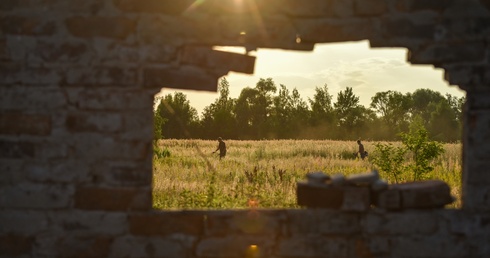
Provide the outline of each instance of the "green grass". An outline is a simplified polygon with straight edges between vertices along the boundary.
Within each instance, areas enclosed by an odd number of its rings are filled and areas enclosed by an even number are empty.
[[[346,175],[368,172],[374,169],[368,158],[364,160],[355,159],[351,154],[357,151],[356,141],[282,140],[254,141],[226,141],[228,151],[226,157],[221,161],[217,155],[211,153],[217,148],[217,141],[193,140],[160,140],[155,148],[168,154],[161,156],[153,155],[153,206],[158,209],[226,209],[247,208],[254,206],[269,208],[299,208],[296,203],[296,182],[304,180],[307,172],[320,171],[329,174],[340,173]],[[461,204],[461,144],[444,144],[445,153],[434,162],[434,170],[430,174],[428,179],[441,179],[450,185],[453,196],[458,200],[450,206],[458,209]],[[373,142],[362,142],[370,156],[375,155]],[[381,177],[391,183],[396,182],[389,174],[381,172]],[[400,178],[413,178],[408,172]]]

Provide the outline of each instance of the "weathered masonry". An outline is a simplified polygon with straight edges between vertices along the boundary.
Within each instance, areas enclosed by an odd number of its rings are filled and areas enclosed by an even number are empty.
[[[186,258],[287,257],[291,258],[344,257],[490,257],[490,106],[490,0],[242,0],[1,0],[0,5],[0,257],[182,257]],[[153,96],[163,87],[216,90],[217,78],[232,71],[252,74],[255,60],[251,56],[214,51],[214,45],[244,46],[249,50],[257,48],[275,48],[309,51],[318,43],[354,41],[369,40],[372,47],[406,47],[409,51],[408,62],[415,64],[430,64],[445,69],[446,81],[467,91],[463,140],[463,208],[459,210],[431,210],[347,212],[319,209],[240,211],[152,211],[152,114]]]

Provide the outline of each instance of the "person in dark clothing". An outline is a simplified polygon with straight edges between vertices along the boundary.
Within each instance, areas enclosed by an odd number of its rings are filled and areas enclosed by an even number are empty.
[[[223,141],[221,137],[218,137],[218,141],[219,143],[217,149],[212,153],[217,153],[215,152],[219,150],[219,153],[220,159],[224,158],[226,155],[226,145],[224,141]]]
[[[359,153],[362,160],[365,160],[363,159],[367,156],[367,152],[365,150],[363,145],[360,140],[357,140],[357,142],[359,146],[358,153]]]

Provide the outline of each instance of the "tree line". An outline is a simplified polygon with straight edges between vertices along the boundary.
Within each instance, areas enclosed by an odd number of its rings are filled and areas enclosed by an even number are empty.
[[[215,139],[219,137],[227,139],[257,140],[264,139],[317,139],[350,140],[359,138],[367,140],[399,140],[399,133],[408,131],[410,124],[421,120],[431,139],[444,142],[452,142],[461,140],[462,122],[462,107],[466,97],[459,98],[448,94],[444,95],[429,89],[418,89],[412,93],[403,93],[391,90],[377,93],[373,96],[369,108],[362,105],[350,86],[339,92],[335,102],[326,84],[322,87],[316,87],[314,97],[304,101],[295,87],[291,92],[281,83],[278,87],[272,78],[260,79],[253,88],[245,87],[237,98],[231,98],[229,92],[230,85],[226,78],[222,78],[218,85],[219,97],[202,111],[202,115],[198,116],[197,110],[191,106],[185,94],[178,92],[166,95],[157,99],[158,105],[154,112],[155,138],[186,138]]]

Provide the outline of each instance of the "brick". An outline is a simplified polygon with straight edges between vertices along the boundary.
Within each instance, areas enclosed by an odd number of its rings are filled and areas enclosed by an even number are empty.
[[[108,111],[115,110],[119,111],[123,110],[127,112],[131,110],[139,110],[137,111],[152,109],[154,99],[154,95],[145,91],[124,89],[118,90],[113,88],[109,89],[93,88],[86,88],[80,91],[73,91],[73,94],[69,94],[69,101],[77,106],[82,110],[95,110]],[[133,112],[139,114],[142,112]]]
[[[134,235],[151,236],[159,236],[163,237],[175,234],[198,235],[203,234],[205,215],[199,212],[195,213],[191,212],[152,212],[150,213],[134,213],[129,215],[130,233]]]
[[[297,197],[298,205],[313,208],[324,208],[339,209],[349,211],[364,211],[370,208],[371,200],[369,187],[346,187],[320,186],[303,183],[297,183]]]
[[[67,160],[67,161],[56,163],[51,165],[42,163],[41,164],[35,163],[26,164],[25,169],[26,177],[30,180],[37,182],[71,183],[76,182],[85,182],[89,181],[89,169],[85,162],[74,160]]]
[[[120,235],[128,232],[128,217],[127,213],[123,212],[90,211],[83,210],[72,210],[68,211],[61,211],[49,214],[49,219],[53,222],[50,228],[54,231],[59,231],[67,234],[80,235],[91,235],[95,234],[100,235]]]
[[[387,190],[379,192],[374,198],[374,204],[378,207],[389,210],[397,210],[401,209],[402,206],[401,195],[399,191],[395,189],[392,189],[388,188]]]
[[[418,39],[416,40],[430,41],[434,39],[437,29],[435,24],[438,18],[437,16],[430,14],[420,14],[415,17],[411,16],[396,16],[392,17],[382,18],[382,25],[383,36],[386,38],[393,38],[397,37],[409,39],[413,40]]]
[[[28,114],[17,112],[7,112],[9,113],[0,112],[0,133],[7,134],[22,135],[22,134],[43,136],[51,134],[52,126],[51,117],[50,115],[36,114]]]
[[[485,56],[481,54],[485,48],[482,42],[466,42],[462,44],[461,43],[443,44],[431,44],[424,48],[409,52],[409,56],[408,59],[410,63],[415,64],[433,64],[436,66],[440,66],[442,64],[456,63],[475,62],[475,63],[484,62]]]
[[[307,42],[321,43],[336,42],[350,41],[363,40],[372,36],[374,32],[373,27],[370,21],[361,19],[342,21],[327,19],[298,19],[293,22],[302,41]]]
[[[92,59],[94,58],[94,54],[87,44],[81,41],[52,42],[46,41],[40,41],[33,50],[28,53],[28,59],[29,63],[53,63],[57,64],[62,63],[78,63],[89,64]]]
[[[473,173],[486,173],[485,164],[488,164],[488,159],[490,156],[490,147],[480,143],[490,139],[490,131],[487,129],[490,122],[490,115],[484,108],[488,105],[487,98],[482,97],[489,95],[486,93],[478,92],[479,97],[478,98],[476,92],[474,93],[468,94],[468,99],[467,104],[472,108],[466,112],[467,120],[466,126],[468,142],[464,142],[469,149],[467,153],[463,154],[465,159],[470,157],[472,162],[465,167],[470,167],[473,169],[479,169]],[[476,178],[480,177],[481,178],[485,176],[481,175],[476,175]]]
[[[403,212],[377,213],[371,213],[367,214],[363,223],[363,232],[376,235],[399,235],[422,234],[430,235],[438,231],[439,227],[439,222],[441,218],[439,214],[431,212],[409,211]]]
[[[113,86],[122,86],[133,87],[138,84],[138,71],[133,68],[109,67],[103,66],[105,67],[72,67],[68,70],[64,72],[65,81],[63,83],[64,85],[71,86]]]
[[[67,145],[71,152],[71,155],[78,157],[80,159],[87,159],[91,160],[96,159],[104,159],[114,161],[149,161],[151,158],[152,149],[151,140],[151,135],[148,135],[146,140],[125,140],[123,139],[110,137],[107,133],[99,133],[91,132],[89,133],[81,133],[71,140]]]
[[[190,247],[188,247],[178,241],[173,239],[154,237],[145,237],[125,235],[115,239],[111,246],[111,251],[107,257],[113,258],[128,257],[190,257]]]
[[[451,258],[468,257],[471,252],[470,250],[469,241],[461,241],[459,236],[443,235],[434,234],[436,235],[403,236],[398,237],[391,241],[391,255],[394,257],[411,257],[415,258],[430,257],[442,257]]]
[[[249,257],[271,257],[272,255],[273,244],[270,238],[271,237],[245,235],[228,235],[220,237],[204,238],[199,241],[195,247],[195,251],[198,257],[234,258]],[[258,255],[256,256],[251,256],[251,254]]]
[[[66,125],[67,129],[71,132],[102,132],[111,133],[120,131],[122,126],[122,119],[120,114],[116,113],[103,113],[99,112],[97,113],[73,113],[69,114],[66,118]]]
[[[0,207],[19,208],[44,209],[67,208],[70,206],[72,195],[73,197],[73,189],[71,186],[58,184],[41,184],[25,183],[26,182],[13,186],[6,186],[0,189]]]
[[[76,188],[75,197],[75,208],[79,209],[90,210],[120,211],[131,210],[149,210],[152,206],[151,193],[151,189],[145,188],[130,188],[114,187],[110,188],[108,187],[86,186],[80,186]]]
[[[28,87],[17,86],[15,87],[4,87],[0,88],[0,108],[6,110],[13,110],[32,111],[32,113],[37,113],[41,110],[47,112],[66,108],[67,104],[66,96],[64,94],[60,89]]]
[[[389,190],[399,191],[401,201],[400,205],[400,209],[442,208],[445,205],[453,202],[453,198],[450,194],[450,188],[445,182],[437,180],[431,180],[427,181],[413,182],[397,184],[393,184],[389,186]]]
[[[127,12],[132,12],[155,13],[159,13],[169,15],[179,15],[190,7],[195,2],[192,0],[183,0],[179,1],[163,0],[113,0],[114,5],[121,10]]]
[[[109,255],[109,251],[113,240],[112,237],[101,235],[87,234],[79,235],[75,235],[65,234],[62,238],[58,239],[57,244],[57,252],[59,253],[59,257],[87,258],[106,257]]]
[[[22,181],[26,180],[26,176],[24,170],[24,163],[22,159],[13,160],[9,160],[3,159],[0,163],[0,171],[2,171],[2,176],[0,176],[0,185],[15,184],[22,182]]]
[[[0,212],[0,222],[1,220],[0,234],[4,235],[8,234],[19,235],[24,236],[35,235],[41,232],[48,230],[50,226],[49,220],[47,216],[45,210],[44,212],[29,210],[8,210],[4,208]]]
[[[332,17],[348,17],[353,15],[353,0],[332,0],[328,1],[320,0],[308,0],[304,1],[288,0],[279,0],[281,1],[276,1],[279,9],[287,15],[299,17],[319,17],[323,18]]]
[[[0,235],[0,254],[5,257],[10,256],[19,256],[23,254],[28,255],[30,254],[33,247],[34,240],[34,236],[27,236],[10,234],[8,235]]]
[[[403,12],[414,12],[428,10],[438,12],[442,12],[456,2],[455,0],[435,0],[431,1],[415,0],[402,0],[404,1],[399,1],[396,5],[397,10]]]
[[[97,166],[91,174],[94,181],[98,183],[101,183],[114,186],[151,186],[152,178],[151,170],[151,166],[146,166],[140,163],[132,164],[117,163],[115,164],[103,164]]]
[[[367,1],[363,0],[355,0],[354,5],[355,14],[357,15],[364,16],[377,16],[385,14],[388,10],[388,8],[387,4],[385,0],[371,0]]]
[[[5,34],[20,35],[47,36],[52,35],[56,33],[56,24],[48,19],[44,18],[29,17],[17,16],[2,16],[0,19],[0,30]]]
[[[217,84],[218,78],[222,75],[214,75],[208,74],[204,71],[196,68],[183,68],[179,69],[167,68],[146,68],[144,71],[144,86],[147,88],[157,88],[159,89],[164,88],[187,89],[206,91],[217,91]]]
[[[287,226],[288,230],[287,234],[292,235],[306,235],[310,234],[321,235],[351,235],[361,232],[360,219],[359,214],[350,212],[343,212],[325,209],[308,209],[306,210],[291,210],[287,211],[288,218],[288,222]]]
[[[35,153],[35,145],[31,142],[0,140],[0,158],[19,159],[23,159],[30,158],[34,157]]]
[[[65,25],[70,33],[74,36],[84,38],[104,37],[105,38],[121,39],[122,40],[127,38],[135,33],[136,29],[136,22],[131,19],[123,17],[107,17],[97,16],[87,17],[75,16],[77,17],[72,17],[65,20]]]
[[[274,235],[279,234],[281,230],[281,226],[280,222],[286,220],[284,214],[272,211],[243,210],[245,211],[238,211],[232,212],[222,211],[210,212],[206,214],[205,223],[205,235],[218,236],[230,234],[266,235]]]
[[[331,236],[295,236],[287,238],[280,238],[278,242],[277,253],[279,257],[333,257],[344,258],[349,257],[348,252],[350,248],[347,238]]]
[[[0,65],[0,84],[24,84],[37,85],[56,84],[60,82],[62,78],[59,71],[55,69],[50,69],[43,67],[23,67],[17,63],[4,63]]]
[[[184,63],[197,66],[202,68],[219,69],[227,70],[232,71],[243,73],[252,74],[254,70],[255,57],[251,56],[234,53],[213,50],[209,47],[191,46],[184,47],[181,61]]]

